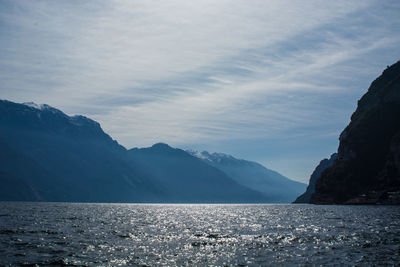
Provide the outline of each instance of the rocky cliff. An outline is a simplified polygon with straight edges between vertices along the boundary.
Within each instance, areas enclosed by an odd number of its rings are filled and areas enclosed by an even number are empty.
[[[385,70],[380,77],[373,81],[367,93],[360,99],[356,110],[352,115],[350,123],[341,134],[339,140],[338,157],[333,166],[324,171],[316,184],[315,192],[311,198],[311,203],[324,204],[400,204],[400,61]]]
[[[328,168],[332,166],[337,157],[337,153],[335,153],[331,155],[329,159],[323,159],[318,165],[313,172],[310,177],[309,184],[305,192],[296,199],[293,203],[299,204],[302,203],[309,203],[312,195],[315,191],[315,186],[317,181],[320,177],[323,172],[324,171]]]

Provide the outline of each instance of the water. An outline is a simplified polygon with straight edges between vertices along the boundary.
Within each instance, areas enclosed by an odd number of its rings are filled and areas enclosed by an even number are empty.
[[[131,266],[212,265],[250,265],[339,265],[397,265],[400,261],[400,206],[324,206],[302,205],[155,205],[133,204],[81,204],[59,203],[0,203],[0,265],[89,265],[106,266],[127,265]]]

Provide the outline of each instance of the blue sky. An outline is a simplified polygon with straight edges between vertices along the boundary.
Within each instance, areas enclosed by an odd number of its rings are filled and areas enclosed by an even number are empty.
[[[293,179],[306,182],[318,162],[337,150],[339,133],[348,123],[358,100],[366,91],[369,85],[386,67],[400,60],[400,1],[365,0],[343,1],[251,1],[182,1],[0,1],[0,98],[18,102],[47,103],[69,114],[83,114],[100,122],[104,130],[125,147],[145,147],[157,142],[164,142],[179,148],[225,152],[241,158],[257,161]]]

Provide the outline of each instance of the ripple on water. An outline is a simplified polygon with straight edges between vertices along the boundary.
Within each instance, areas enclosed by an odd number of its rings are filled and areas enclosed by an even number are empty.
[[[23,203],[0,203],[0,253],[0,265],[75,265],[79,266],[104,265],[108,266],[129,265],[155,266],[160,265],[275,265],[281,264],[310,265],[363,265],[372,263],[376,265],[394,265],[400,262],[400,207],[283,205],[147,205],[111,204]]]

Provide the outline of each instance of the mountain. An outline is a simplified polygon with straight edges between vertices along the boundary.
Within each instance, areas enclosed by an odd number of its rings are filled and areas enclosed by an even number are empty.
[[[290,203],[300,194],[305,190],[306,186],[305,184],[291,180],[275,171],[266,168],[258,163],[235,158],[229,155],[221,153],[213,153],[211,154],[206,151],[201,152],[193,151],[187,151],[191,154],[203,160],[203,162],[220,170],[226,174],[238,183],[260,192],[269,197],[271,203]]]
[[[272,202],[271,198],[265,196],[259,192],[250,189],[236,182],[223,172],[207,164],[183,150],[172,148],[166,144],[158,143],[149,148],[144,148],[140,149],[136,148],[129,150],[129,154],[133,160],[143,167],[148,176],[153,177],[154,181],[166,192],[168,192],[168,202],[227,202],[236,203],[251,202],[255,203],[260,202]]]
[[[47,105],[37,105],[33,103],[18,104],[1,99],[0,104],[0,200],[37,201],[109,202],[238,202],[249,203],[268,202],[268,198],[257,192],[238,184],[222,172],[181,150],[172,148],[163,144],[157,144],[150,148],[126,150],[102,130],[98,123],[83,116],[68,116],[59,110]]]
[[[400,61],[385,70],[370,86],[367,93],[359,100],[357,108],[351,117],[351,121],[341,134],[339,140],[338,157],[330,168],[326,169],[316,183],[315,192],[311,198],[311,203],[326,204],[375,204],[379,203],[400,204]]]
[[[296,200],[292,203],[309,203],[312,195],[315,191],[315,185],[317,181],[320,177],[323,171],[332,166],[337,157],[337,153],[335,153],[331,155],[329,159],[323,159],[316,168],[313,172],[310,177],[309,184],[306,190],[303,194],[296,198]]]
[[[137,171],[134,164],[128,160],[126,149],[110,138],[101,128],[97,122],[82,116],[76,116],[70,117],[58,110],[47,105],[38,106],[31,103],[25,104],[18,104],[7,101],[0,101],[0,196],[1,200],[45,201],[106,202],[126,202],[149,201],[157,198],[160,193],[156,186]]]

